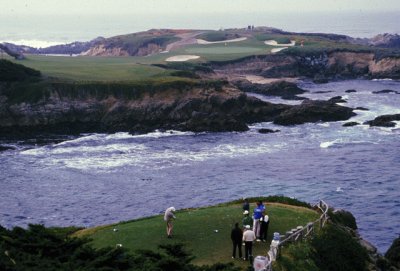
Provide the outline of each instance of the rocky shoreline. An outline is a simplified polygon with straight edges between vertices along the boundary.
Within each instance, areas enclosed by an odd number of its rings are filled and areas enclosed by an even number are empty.
[[[249,130],[247,124],[258,122],[272,122],[282,125],[293,125],[309,122],[347,120],[354,115],[353,109],[335,104],[335,101],[316,101],[306,100],[300,105],[272,104],[247,95],[229,83],[216,81],[216,83],[195,82],[174,86],[164,86],[155,91],[149,85],[139,92],[134,85],[124,84],[108,84],[104,85],[63,83],[29,83],[28,87],[41,89],[40,95],[24,99],[17,95],[22,83],[0,83],[0,136],[10,136],[43,133],[77,134],[87,132],[110,132],[127,131],[133,133],[144,133],[159,129],[169,129],[198,132],[209,131],[213,132],[232,131],[244,131]],[[126,93],[137,93],[132,95]]]

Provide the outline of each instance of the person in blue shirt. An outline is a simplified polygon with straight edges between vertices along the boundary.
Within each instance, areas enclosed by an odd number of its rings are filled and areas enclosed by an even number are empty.
[[[265,206],[263,205],[261,200],[259,201],[257,201],[256,206],[253,212],[253,230],[257,238],[257,241],[261,241],[260,238],[260,219],[264,217],[265,210]]]

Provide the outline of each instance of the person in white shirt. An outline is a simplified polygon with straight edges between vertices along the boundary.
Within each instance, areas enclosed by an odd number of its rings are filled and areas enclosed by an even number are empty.
[[[166,221],[167,231],[167,236],[168,238],[172,238],[173,224],[173,219],[176,219],[174,212],[176,211],[174,207],[170,207],[166,209],[164,216],[164,221]]]
[[[245,244],[245,256],[244,260],[249,260],[249,257],[252,257],[252,247],[253,243],[256,239],[256,237],[254,231],[252,230],[251,229],[250,225],[246,225],[245,228],[245,230],[243,234],[243,240]]]

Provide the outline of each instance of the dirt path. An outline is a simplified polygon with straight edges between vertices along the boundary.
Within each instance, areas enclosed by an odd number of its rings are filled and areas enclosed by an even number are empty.
[[[184,46],[193,44],[197,44],[197,39],[194,37],[202,33],[202,31],[196,31],[194,32],[190,32],[176,35],[176,37],[180,38],[181,39],[177,41],[169,44],[167,46],[165,52],[167,52],[180,48]]]

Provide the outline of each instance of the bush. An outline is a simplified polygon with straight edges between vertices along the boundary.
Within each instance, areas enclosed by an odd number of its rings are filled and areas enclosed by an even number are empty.
[[[191,71],[179,70],[181,71],[176,71],[171,73],[170,75],[172,76],[183,77],[198,79],[201,78],[198,75]]]
[[[171,244],[159,246],[159,251],[142,250],[129,254],[125,248],[110,248],[94,249],[89,245],[90,240],[82,238],[72,238],[67,236],[68,233],[74,232],[78,228],[46,228],[41,225],[30,225],[27,230],[16,226],[13,230],[8,230],[0,226],[0,270],[4,271],[25,270],[35,271],[66,270],[95,271],[99,270],[110,271],[124,270],[149,271],[238,271],[241,270],[231,264],[224,264],[218,263],[211,266],[194,266],[191,262],[194,257],[184,249],[182,244]]]
[[[4,81],[8,82],[13,81],[24,81],[32,79],[36,79],[37,80],[42,75],[39,71],[29,68],[19,64],[16,64],[10,61],[4,59],[0,59],[0,81]]]
[[[285,196],[275,195],[271,196],[263,197],[255,197],[247,198],[249,202],[256,202],[260,200],[264,202],[272,202],[285,204],[295,206],[305,207],[308,208],[312,208],[312,207],[309,203],[303,202],[294,198],[290,198]],[[241,198],[240,200],[236,200],[231,203],[243,203],[243,201]]]
[[[132,267],[131,260],[131,256],[127,254],[126,250],[118,248],[109,248],[96,250],[89,246],[89,239],[66,238],[65,233],[70,230],[63,231],[52,229],[48,229],[41,225],[30,225],[27,230],[17,227],[12,230],[7,230],[1,227],[0,252],[0,270],[64,270],[128,270]]]
[[[200,35],[195,38],[202,39],[212,42],[219,41],[223,41],[240,37],[238,34],[232,33],[225,31],[211,31],[213,32],[208,32]]]
[[[385,256],[389,261],[390,263],[398,268],[400,268],[400,237],[396,239],[395,239],[392,244],[391,246],[386,253]]]
[[[332,222],[338,224],[348,227],[355,230],[357,229],[357,225],[355,217],[349,212],[342,210],[338,210],[334,211],[331,209],[328,210],[328,215]]]
[[[282,249],[282,256],[278,260],[274,266],[273,270],[276,271],[316,271],[320,270],[316,265],[312,258],[313,249],[309,243],[305,242],[306,243],[290,244],[289,246]]]
[[[311,244],[314,248],[313,259],[318,267],[322,270],[331,271],[362,271],[366,270],[366,265],[369,259],[366,251],[353,237],[350,233],[340,228],[336,225],[328,224],[322,230],[311,242]]]

